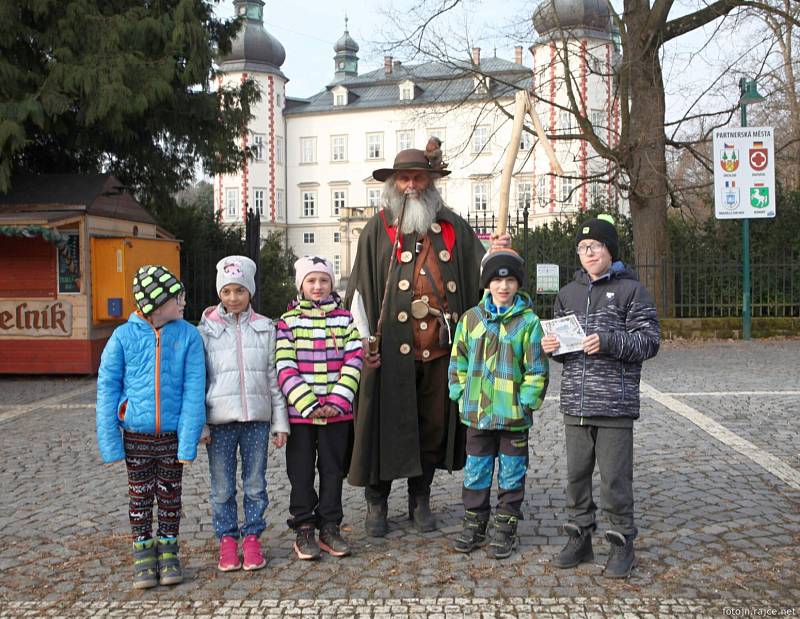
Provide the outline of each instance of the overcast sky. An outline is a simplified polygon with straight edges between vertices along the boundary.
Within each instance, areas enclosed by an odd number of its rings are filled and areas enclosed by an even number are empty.
[[[386,12],[412,6],[420,0],[304,0],[300,2],[266,0],[264,14],[265,28],[281,42],[286,51],[286,60],[281,70],[289,79],[286,92],[292,97],[307,97],[323,89],[333,78],[333,45],[343,32],[345,14],[349,17],[348,30],[359,45],[359,73],[369,72],[382,66],[386,40],[395,30]],[[737,37],[731,37],[731,31],[716,32],[718,21],[701,30],[668,43],[662,56],[667,100],[668,120],[678,119],[687,106],[694,104],[695,98],[709,87],[711,77],[719,74],[715,67],[729,63],[739,55],[732,49],[743,34],[743,28],[736,27]],[[518,29],[527,27],[538,0],[465,0],[450,15],[450,28],[461,37],[468,32],[470,44],[448,39],[448,43],[466,49],[471,45],[481,46],[483,55],[497,55],[512,61],[514,45],[521,44],[525,47],[524,63],[530,67],[530,56],[527,50],[533,40],[518,41],[508,35],[514,23]],[[721,97],[706,95],[705,109],[712,105],[717,109],[738,98],[737,82],[740,74],[730,73],[720,80]],[[697,8],[697,0],[677,0],[672,17]],[[233,0],[221,0],[216,13],[225,18],[233,17]],[[395,53],[396,58],[406,62],[415,61]],[[716,39],[709,45],[708,38],[712,36]],[[408,24],[415,18],[408,16]]]
[[[393,29],[385,11],[411,4],[410,0],[304,0],[300,2],[265,0],[264,21],[266,30],[281,42],[286,51],[286,60],[281,69],[290,80],[287,87],[288,96],[307,97],[321,90],[334,79],[333,46],[345,30],[345,13],[349,20],[347,29],[359,45],[359,73],[365,73],[383,66],[384,49],[380,41],[384,40],[383,34]],[[470,34],[482,49],[482,54],[493,54],[495,46],[499,56],[513,61],[513,45],[518,44],[531,44],[504,38],[500,33],[510,20],[524,14],[528,20],[534,0],[511,0],[488,2],[477,0],[467,0],[464,8],[478,11],[477,18],[470,26]],[[233,17],[233,0],[223,0],[216,9],[218,15],[225,18]],[[465,16],[460,9],[452,15],[457,24]],[[525,64],[530,64],[529,56],[526,52]]]

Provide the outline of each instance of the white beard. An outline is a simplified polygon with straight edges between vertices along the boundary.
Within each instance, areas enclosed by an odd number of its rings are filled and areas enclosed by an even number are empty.
[[[401,229],[401,234],[425,234],[435,220],[437,214],[442,205],[441,196],[432,183],[422,192],[415,192],[408,195],[406,202]],[[391,210],[395,217],[395,222],[399,218],[405,196],[396,189],[393,176],[386,180],[382,196],[382,203]]]

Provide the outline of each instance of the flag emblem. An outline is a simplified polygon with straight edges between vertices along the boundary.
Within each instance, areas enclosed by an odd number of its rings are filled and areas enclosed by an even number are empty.
[[[763,146],[763,142],[754,142],[753,147],[749,149],[749,159],[751,168],[756,171],[762,171],[767,167],[768,161],[768,150]]]
[[[750,189],[750,203],[753,208],[758,209],[763,209],[768,207],[770,203],[769,194],[769,188],[762,183],[758,183]]]
[[[737,208],[740,202],[739,189],[736,185],[736,181],[725,181],[722,193],[722,202],[726,208],[733,210]]]
[[[720,163],[723,170],[730,173],[735,172],[739,166],[739,155],[737,150],[734,145],[724,144],[720,159]]]

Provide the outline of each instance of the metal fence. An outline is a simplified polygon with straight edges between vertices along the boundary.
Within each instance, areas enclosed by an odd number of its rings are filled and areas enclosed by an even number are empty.
[[[657,272],[664,278],[670,278],[674,287],[672,303],[668,304],[666,296],[661,302],[669,309],[667,318],[742,317],[743,294],[742,290],[743,268],[741,256],[733,256],[718,252],[702,252],[695,248],[673,248],[670,260],[651,258],[633,265],[642,280]],[[800,254],[795,252],[758,256],[751,260],[751,316],[756,317],[800,317]],[[662,286],[665,291],[669,288]]]
[[[181,276],[187,290],[186,297],[187,304],[184,315],[187,320],[198,323],[204,309],[219,302],[216,286],[216,263],[227,255],[236,254],[248,256],[258,264],[260,243],[260,217],[250,209],[245,226],[245,236],[238,245],[223,247],[203,247],[192,252],[181,252]],[[252,301],[254,307],[260,307],[260,289],[258,285]]]
[[[645,282],[657,277],[661,277],[664,296],[660,301],[667,310],[661,317],[668,318],[742,317],[742,264],[739,246],[703,247],[673,246],[671,258],[647,257],[638,264],[635,260],[624,258]],[[794,251],[766,255],[757,253],[751,258],[751,312],[753,317],[800,317],[800,252]],[[524,235],[525,223],[522,214],[509,218],[508,229],[515,231],[515,246],[526,259],[529,287],[537,313],[543,318],[552,318],[554,294],[536,294],[536,264],[546,263],[559,265],[559,288],[572,280],[579,264],[572,241],[558,235]],[[181,253],[182,278],[187,285],[187,320],[199,321],[203,309],[218,302],[215,283],[217,261],[233,250],[209,247],[189,254]],[[259,224],[257,215],[251,215],[246,226],[246,237],[237,251],[258,261]],[[480,235],[486,238],[497,226],[494,216],[473,216],[467,219]],[[673,299],[669,304],[667,296],[671,289]]]
[[[632,267],[643,282],[652,281],[656,276],[661,278],[662,299],[657,299],[667,310],[661,317],[671,318],[742,317],[742,287],[743,269],[740,246],[734,244],[701,248],[681,245],[671,247],[671,257],[649,256],[637,263],[630,255],[623,260]],[[751,259],[751,316],[756,317],[800,317],[800,251],[769,254],[755,253]],[[553,234],[525,234],[525,222],[521,214],[509,218],[508,228],[513,234],[515,247],[526,260],[529,288],[538,314],[544,318],[552,318],[554,294],[536,294],[536,265],[542,263],[559,265],[559,285],[563,286],[572,280],[580,264],[572,240]],[[496,228],[495,216],[473,215],[467,219],[483,238]],[[671,291],[672,301],[667,297]]]

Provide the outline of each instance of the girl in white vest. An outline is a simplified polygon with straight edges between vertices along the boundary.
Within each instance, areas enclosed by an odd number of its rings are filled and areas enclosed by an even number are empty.
[[[209,432],[206,436],[211,482],[211,504],[215,534],[220,541],[218,569],[224,571],[261,569],[267,563],[258,540],[266,525],[264,514],[268,504],[266,472],[269,434],[271,430],[274,447],[282,448],[286,443],[289,432],[286,404],[278,385],[275,360],[276,334],[274,322],[251,309],[250,301],[255,289],[256,264],[245,256],[229,256],[218,261],[216,283],[220,303],[204,311],[199,328],[204,343],[207,372],[206,407]],[[241,456],[244,518],[240,526],[237,511],[236,490],[237,450]],[[242,559],[238,550],[238,540],[242,539]]]

